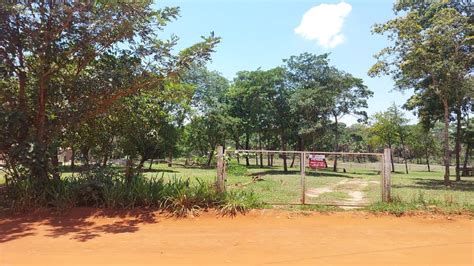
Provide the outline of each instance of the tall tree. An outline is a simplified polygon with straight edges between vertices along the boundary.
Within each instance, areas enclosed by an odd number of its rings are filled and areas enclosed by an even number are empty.
[[[108,111],[112,105],[120,99],[134,94],[142,90],[151,90],[159,88],[164,79],[170,79],[194,62],[207,60],[219,39],[211,35],[200,42],[176,54],[171,51],[177,42],[176,36],[166,41],[158,39],[158,32],[179,15],[179,8],[152,9],[152,1],[124,2],[119,3],[90,1],[86,2],[74,1],[59,2],[55,1],[25,1],[20,4],[13,2],[5,2],[0,5],[0,64],[2,78],[7,82],[0,83],[2,126],[8,128],[8,138],[0,140],[1,152],[9,162],[11,167],[26,169],[21,177],[32,177],[44,181],[55,175],[55,169],[51,167],[51,155],[54,145],[64,132],[86,120]],[[119,82],[113,79],[99,80],[93,84],[82,81],[94,79],[94,72],[89,70],[105,56],[123,56],[135,58],[132,74]]]
[[[190,117],[190,123],[186,127],[186,142],[189,149],[188,154],[196,152],[201,156],[207,156],[205,166],[210,167],[217,145],[225,145],[227,133],[226,129],[228,122],[225,101],[225,97],[229,87],[229,82],[221,75],[215,71],[210,71],[203,67],[194,66],[183,75],[183,82],[193,87],[195,92],[193,97],[192,104],[193,110]]]
[[[291,111],[294,117],[295,123],[295,128],[297,131],[299,150],[304,150],[306,145],[305,139],[310,139],[317,134],[321,136],[326,132],[330,124],[331,111],[334,105],[334,96],[329,85],[331,78],[330,76],[331,68],[329,64],[328,54],[318,55],[308,53],[304,53],[297,56],[293,56],[284,60],[288,75],[288,87],[292,91],[290,101]],[[314,149],[321,147],[311,147]]]
[[[359,122],[367,121],[367,114],[363,109],[368,107],[367,99],[373,95],[373,93],[363,83],[362,79],[356,78],[349,74],[333,68],[331,72],[331,79],[328,85],[330,91],[332,91],[334,99],[333,107],[331,111],[334,119],[334,151],[339,152],[339,142],[340,134],[338,126],[341,118],[346,115],[352,115],[357,117]],[[334,160],[333,171],[337,172],[337,155]]]
[[[423,2],[423,4],[407,3],[410,1],[400,1],[395,6],[395,11],[405,11],[402,15],[383,24],[375,26],[373,32],[379,34],[388,33],[389,39],[393,41],[393,45],[382,50],[376,57],[379,61],[369,70],[370,75],[389,74],[395,79],[397,88],[406,89],[417,87],[423,87],[438,96],[443,108],[444,132],[444,163],[445,167],[444,182],[448,186],[450,182],[450,162],[449,135],[450,109],[453,105],[453,88],[454,80],[462,80],[470,71],[474,57],[470,50],[473,42],[472,33],[474,29],[474,25],[469,22],[469,17],[464,15],[455,8],[442,1]]]
[[[438,154],[438,148],[439,150],[438,144],[430,128],[426,127],[422,124],[416,124],[418,125],[411,126],[407,135],[407,144],[410,148],[415,156],[420,158],[424,158],[427,166],[428,172],[432,171],[431,170],[430,159]]]
[[[395,105],[388,110],[384,112],[379,112],[374,115],[372,119],[373,120],[370,129],[369,129],[372,136],[370,141],[373,145],[378,146],[385,146],[391,149],[392,154],[391,158],[392,172],[395,172],[395,169],[393,157],[393,153],[394,147],[400,143],[399,129],[398,118],[396,112],[394,111]]]

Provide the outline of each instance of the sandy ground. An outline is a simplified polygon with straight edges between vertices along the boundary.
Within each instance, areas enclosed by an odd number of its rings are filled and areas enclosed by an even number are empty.
[[[355,179],[353,180],[343,180],[335,184],[318,188],[309,188],[306,192],[306,196],[316,198],[322,195],[322,194],[336,191],[345,192],[349,196],[347,199],[339,200],[332,202],[332,204],[340,205],[340,208],[348,210],[352,209],[356,209],[369,203],[363,190],[370,184],[378,184],[378,181],[369,181],[361,179]],[[336,189],[340,186],[345,186],[345,189]]]
[[[150,212],[120,213],[103,213],[90,209],[75,209],[66,215],[36,214],[0,217],[0,265],[90,265],[99,264],[122,265],[212,264],[271,264],[290,265],[301,264],[392,265],[408,264],[413,265],[474,265],[474,219],[464,216],[433,216],[429,215],[405,217],[377,216],[361,212],[329,213],[331,214],[289,212],[273,210],[255,210],[245,216],[240,215],[235,218],[221,217],[208,213],[195,218],[177,219]]]

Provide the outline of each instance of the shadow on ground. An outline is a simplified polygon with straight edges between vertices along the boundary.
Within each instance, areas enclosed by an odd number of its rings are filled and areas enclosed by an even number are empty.
[[[13,214],[6,211],[0,212],[0,243],[7,242],[38,234],[37,228],[44,225],[49,226],[47,230],[42,232],[47,237],[56,238],[58,237],[69,236],[70,239],[82,242],[88,241],[106,234],[111,234],[132,233],[138,231],[139,225],[149,223],[157,223],[158,221],[153,212],[136,210],[130,211],[123,211],[101,210],[89,208],[76,208],[64,213],[59,214],[49,210],[42,210],[31,213],[17,213]],[[92,222],[87,219],[95,217],[113,218],[115,219],[105,219],[100,223]]]
[[[409,184],[397,184],[396,181],[393,181],[392,188],[410,188],[424,190],[442,190],[465,191],[470,191],[470,192],[474,191],[474,180],[454,181],[452,181],[450,186],[448,187],[444,185],[444,181],[439,179],[433,179],[413,178],[409,178],[415,182]]]
[[[144,169],[143,172],[146,173],[179,173],[178,171],[171,169]]]
[[[305,174],[306,176],[319,177],[331,177],[352,178],[357,178],[359,177],[353,175],[379,175],[375,172],[371,173],[354,173],[350,172],[344,173],[339,172],[325,171],[327,170],[322,171],[306,170]],[[251,173],[250,176],[254,176],[277,175],[300,175],[300,171],[298,170],[287,170],[289,171],[285,172],[282,170],[270,169],[266,170],[262,169],[262,171]]]

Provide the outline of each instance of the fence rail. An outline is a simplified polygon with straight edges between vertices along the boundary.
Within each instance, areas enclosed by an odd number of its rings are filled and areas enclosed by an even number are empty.
[[[224,151],[224,147],[218,145],[217,152],[218,156],[216,185],[219,191],[225,191],[225,186],[226,166],[225,164],[224,155],[228,153],[233,153],[238,154],[242,153],[269,154],[300,154],[300,175],[301,179],[300,183],[301,189],[301,204],[306,204],[306,194],[305,181],[306,175],[305,171],[306,167],[306,159],[307,155],[316,154],[342,156],[376,156],[381,158],[381,167],[380,171],[381,177],[381,200],[388,203],[391,199],[391,167],[390,163],[391,159],[391,152],[389,148],[384,149],[384,153],[370,153],[348,152],[334,152],[312,151],[293,151],[271,150],[244,150],[246,149],[228,150]]]
[[[235,153],[278,153],[295,154],[299,154],[303,153],[308,154],[319,154],[338,155],[364,155],[381,156],[384,154],[382,153],[368,153],[348,152],[333,152],[313,151],[291,151],[271,150],[245,150],[239,149],[237,150],[227,150],[226,153],[234,152]]]

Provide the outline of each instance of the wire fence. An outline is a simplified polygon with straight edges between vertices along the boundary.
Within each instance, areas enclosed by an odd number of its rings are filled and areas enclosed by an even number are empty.
[[[251,150],[236,150],[234,151],[226,151],[226,162],[223,175],[226,180],[226,186],[230,189],[248,189],[253,191],[265,202],[269,204],[313,204],[347,206],[363,206],[382,199],[384,190],[384,154],[378,153],[339,153],[331,152]]]

